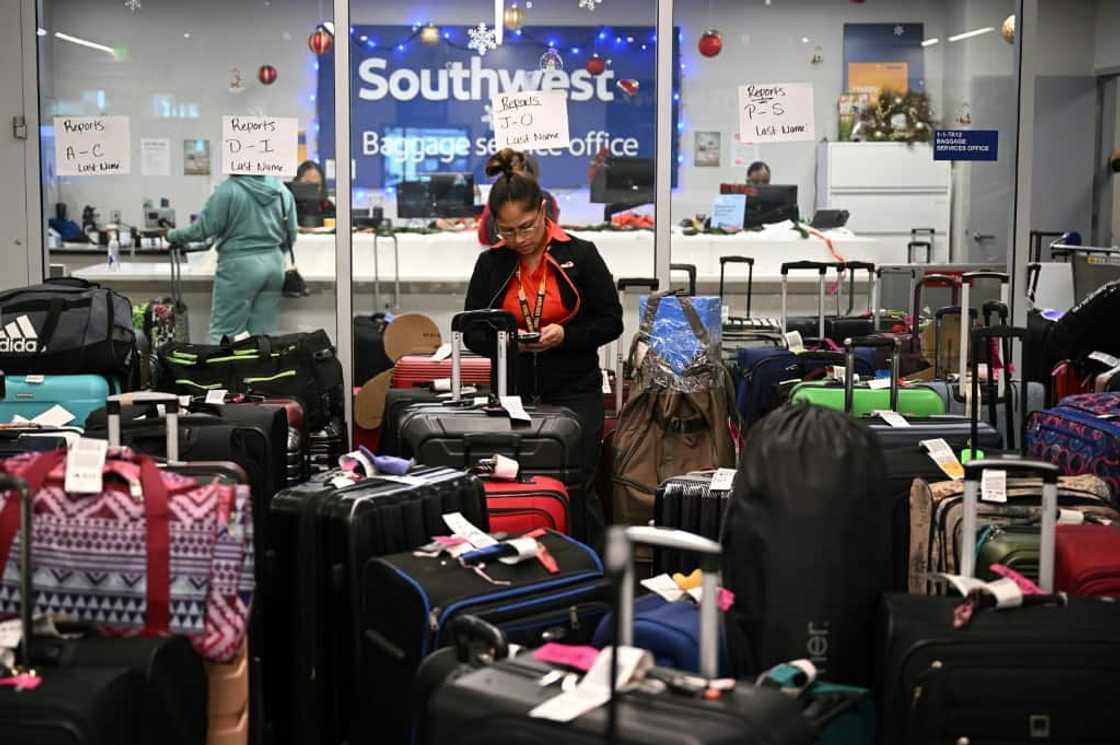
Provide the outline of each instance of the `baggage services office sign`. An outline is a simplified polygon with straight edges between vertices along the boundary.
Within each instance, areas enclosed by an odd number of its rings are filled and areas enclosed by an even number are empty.
[[[422,44],[417,31],[408,26],[354,26],[352,33],[352,152],[356,165],[354,184],[359,188],[384,188],[425,173],[462,171],[474,173],[478,183],[483,183],[484,162],[497,148],[493,136],[491,100],[498,94],[525,91],[564,91],[567,95],[571,139],[565,147],[538,152],[546,185],[555,188],[587,187],[590,160],[602,152],[615,157],[654,158],[656,145],[656,38],[652,27],[524,27],[520,33],[506,32],[504,44],[481,55],[469,48],[467,27],[440,27],[440,44]],[[334,159],[334,69],[326,56],[319,66],[317,103],[320,126],[320,160]],[[673,91],[679,88],[679,42],[674,40]],[[674,134],[677,130],[678,96],[674,96]],[[673,181],[676,185],[676,140],[674,136]],[[587,63],[597,53],[604,64],[600,73],[598,62]]]

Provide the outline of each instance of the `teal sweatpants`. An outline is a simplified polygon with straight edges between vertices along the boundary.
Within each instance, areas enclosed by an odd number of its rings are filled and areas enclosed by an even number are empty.
[[[276,333],[285,266],[284,254],[278,249],[243,253],[219,254],[213,289],[209,334],[213,343],[217,343],[224,337],[233,337],[245,331],[255,335]]]

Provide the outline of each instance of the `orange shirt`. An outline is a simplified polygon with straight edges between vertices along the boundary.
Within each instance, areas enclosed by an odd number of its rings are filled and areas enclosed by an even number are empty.
[[[523,330],[529,330],[519,299],[519,290],[524,282],[524,292],[531,317],[535,317],[541,278],[545,276],[545,287],[544,306],[541,313],[540,328],[563,321],[571,312],[564,304],[560,292],[558,277],[550,263],[547,252],[535,271],[530,272],[523,265],[519,266],[519,271],[509,283],[501,308],[513,313],[518,322],[518,327]]]

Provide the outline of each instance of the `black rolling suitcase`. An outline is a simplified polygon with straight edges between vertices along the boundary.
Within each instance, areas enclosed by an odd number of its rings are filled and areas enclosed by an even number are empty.
[[[460,400],[461,378],[459,371],[463,334],[468,327],[477,324],[489,325],[498,333],[498,359],[495,365],[499,399],[509,389],[506,358],[518,331],[513,314],[498,309],[459,313],[452,320],[453,400],[444,406],[415,406],[407,408],[400,425],[401,454],[425,465],[469,468],[480,460],[499,453],[517,460],[523,476],[546,476],[558,479],[567,487],[572,507],[572,535],[582,540],[587,537],[587,496],[585,485],[595,465],[579,461],[580,422],[570,410],[555,406],[524,406],[532,422],[515,421],[490,398],[490,404],[475,406],[473,401]]]
[[[1120,604],[1103,599],[1071,597],[1060,603],[1001,609],[977,608],[963,628],[954,628],[955,611],[962,598],[888,594],[882,603],[879,632],[878,691],[881,720],[880,743],[919,745],[939,743],[1117,743],[1120,726],[1117,685],[1120,676]],[[974,535],[981,475],[985,469],[1001,469],[1010,474],[1043,477],[1042,544],[1040,583],[1043,592],[1052,592],[1058,469],[1051,464],[1015,459],[978,460],[965,465],[965,536]],[[963,541],[962,574],[974,574],[975,539]]]
[[[381,743],[407,743],[418,713],[410,704],[416,672],[425,656],[452,642],[448,633],[449,623],[466,613],[497,625],[515,643],[537,646],[547,638],[558,638],[555,629],[564,627],[590,605],[605,613],[610,599],[601,561],[590,548],[562,534],[549,531],[538,539],[554,560],[557,571],[552,573],[534,557],[512,566],[494,560],[480,564],[480,572],[444,557],[397,554],[375,560],[368,565],[365,590],[370,599],[382,599],[384,605],[369,617],[371,636],[375,636],[373,659],[378,674],[370,680],[365,714],[370,726],[379,728]]]
[[[904,417],[909,426],[893,426],[884,419],[877,416],[860,418],[860,423],[876,434],[884,454],[886,495],[895,504],[893,524],[891,560],[892,574],[891,589],[901,591],[908,587],[910,530],[909,499],[911,485],[916,478],[935,481],[944,479],[944,473],[921,442],[941,439],[957,454],[974,442],[981,450],[993,450],[1002,447],[1003,438],[997,429],[985,422],[974,422],[971,417],[951,415],[924,417]],[[855,346],[890,347],[892,352],[891,364],[892,402],[897,402],[899,384],[897,374],[901,360],[898,340],[887,335],[851,339],[847,347],[848,369],[853,369]],[[851,376],[845,376],[845,408],[850,412],[854,398],[854,382]]]
[[[559,685],[542,685],[544,676],[561,677],[556,668],[525,652],[473,671],[463,667],[433,694],[421,720],[420,741],[424,745],[482,745],[490,743],[608,743],[620,745],[716,745],[786,745],[814,743],[814,726],[796,699],[773,688],[756,687],[742,681],[713,699],[702,695],[705,685],[682,691],[687,684],[679,671],[656,667],[646,673],[643,684],[620,691],[610,690],[613,699],[565,723],[530,716],[531,710],[560,694]],[[696,536],[659,528],[612,528],[607,554],[620,560],[609,569],[620,587],[617,609],[632,610],[634,579],[631,540],[653,543],[662,548],[704,553],[705,595],[709,602],[701,604],[701,679],[716,679],[718,651],[718,610],[711,600],[719,583],[719,545]],[[631,614],[615,612],[624,645],[632,642]]]
[[[311,481],[278,493],[272,502],[268,519],[268,543],[263,552],[264,578],[260,591],[266,625],[263,645],[270,669],[264,690],[268,705],[268,732],[274,742],[304,745],[375,741],[377,732],[362,731],[356,723],[360,713],[370,705],[369,692],[379,671],[370,663],[374,638],[367,633],[364,619],[381,608],[382,597],[362,595],[368,561],[377,556],[411,550],[449,532],[441,515],[458,512],[484,531],[489,527],[482,484],[474,476],[448,468],[417,468],[404,479],[393,477],[364,479],[348,485],[337,470],[313,477]]]
[[[712,489],[713,478],[717,472],[708,471],[691,473],[668,479],[658,487],[654,503],[654,525],[682,530],[716,541],[720,541],[724,515],[731,493],[731,482],[736,471],[728,468],[729,473],[724,476],[726,485],[717,484],[717,489]],[[680,572],[687,574],[696,566],[695,558],[684,552],[666,549],[655,548],[653,554],[653,575]]]
[[[23,606],[21,642],[17,669],[5,671],[0,663],[0,678],[34,671],[39,680],[37,687],[20,690],[11,685],[0,686],[0,739],[7,745],[45,745],[81,743],[85,745],[203,745],[206,741],[207,682],[202,663],[187,639],[179,637],[149,638],[63,638],[34,636],[30,604]],[[21,532],[26,537],[30,532],[32,496],[21,481],[0,476],[0,491],[16,492],[21,500]],[[23,594],[30,594],[31,551],[27,540],[21,540],[20,562]],[[63,624],[60,629],[63,633],[83,631]]]

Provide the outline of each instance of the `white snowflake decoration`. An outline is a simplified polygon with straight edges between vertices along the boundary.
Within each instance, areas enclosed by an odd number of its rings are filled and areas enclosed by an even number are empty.
[[[480,23],[474,28],[468,29],[468,33],[470,40],[467,47],[477,51],[481,58],[489,51],[497,48],[496,36],[494,31],[487,28],[486,23]]]
[[[893,31],[895,36],[901,37],[905,32],[905,28],[901,25],[896,25]]]
[[[130,11],[130,12],[134,13],[142,8],[141,0],[124,0],[124,7]]]
[[[491,104],[485,104],[484,107],[483,112],[480,118],[481,122],[488,125],[490,129],[493,129],[493,113]]]
[[[579,0],[579,8],[588,10],[589,11],[595,11],[598,6],[602,3],[602,0]]]

